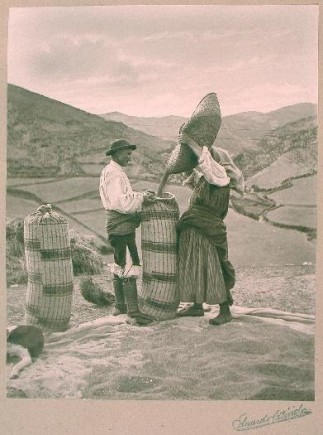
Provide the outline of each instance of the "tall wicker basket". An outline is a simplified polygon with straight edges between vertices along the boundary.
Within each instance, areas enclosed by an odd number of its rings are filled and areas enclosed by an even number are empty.
[[[67,328],[71,314],[73,287],[73,277],[70,244],[68,233],[68,221],[61,215],[52,211],[51,205],[39,207],[36,212],[27,216],[24,221],[24,240],[28,278],[25,312],[25,323],[39,325],[42,329],[59,331]]]
[[[142,212],[141,234],[143,269],[143,278],[142,287],[138,295],[141,312],[150,315],[158,320],[167,320],[175,317],[179,302],[179,298],[177,288],[177,243],[176,224],[179,218],[179,209],[175,197],[170,193],[165,192],[162,197],[158,197],[156,202],[148,204],[144,204]]]

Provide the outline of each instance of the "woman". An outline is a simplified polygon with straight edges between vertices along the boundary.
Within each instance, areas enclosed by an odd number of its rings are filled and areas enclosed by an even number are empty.
[[[234,269],[228,258],[228,253],[226,227],[223,221],[228,211],[231,185],[237,190],[243,190],[243,176],[226,151],[216,148],[201,147],[187,134],[182,132],[180,138],[181,143],[188,145],[198,157],[198,170],[194,169],[184,184],[188,185],[193,188],[188,210],[181,216],[177,227],[179,234],[179,283],[180,301],[185,302],[194,302],[191,306],[185,308],[178,312],[179,316],[204,316],[203,303],[220,305],[220,311],[218,316],[208,321],[213,325],[221,325],[232,320],[230,308],[233,302],[230,290],[235,284],[235,274]]]

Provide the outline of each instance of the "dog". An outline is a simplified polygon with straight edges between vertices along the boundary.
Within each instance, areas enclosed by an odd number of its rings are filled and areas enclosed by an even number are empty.
[[[33,363],[32,359],[38,357],[43,350],[45,342],[42,329],[34,325],[21,325],[7,328],[7,358],[9,359],[18,357],[21,360],[15,364],[9,376],[9,379],[13,379],[18,377],[21,370]]]

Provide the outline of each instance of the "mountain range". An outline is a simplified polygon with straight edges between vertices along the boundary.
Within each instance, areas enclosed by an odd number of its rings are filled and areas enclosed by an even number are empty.
[[[118,112],[112,112],[100,115],[104,119],[110,121],[121,122],[128,126],[136,129],[146,133],[150,135],[155,136],[162,138],[166,140],[174,140],[176,141],[179,129],[180,126],[187,121],[187,118],[172,115],[163,117],[139,117],[126,115],[122,113]]]
[[[115,112],[98,115],[91,114],[66,104],[29,91],[20,87],[8,84],[8,145],[7,149],[8,169],[8,176],[47,177],[85,175],[97,176],[107,161],[105,152],[112,140],[123,137],[139,145],[133,156],[134,162],[130,169],[130,175],[139,178],[159,179],[163,172],[166,159],[170,151],[174,148],[179,128],[187,119],[179,116],[155,117],[135,117]],[[248,112],[223,117],[221,127],[215,144],[229,151],[246,175],[249,178],[269,165],[286,153],[296,165],[302,164],[302,171],[309,172],[317,169],[317,106],[310,103],[303,103],[281,108],[268,113]]]
[[[236,156],[245,151],[254,149],[256,144],[266,135],[268,136],[272,132],[288,124],[308,118],[313,118],[313,121],[317,116],[317,109],[316,105],[309,103],[301,103],[296,105],[284,107],[268,113],[255,112],[251,111],[223,117],[220,130],[217,137],[215,144],[228,150],[232,155]],[[174,116],[158,117],[140,117],[130,116],[117,112],[112,112],[101,115],[105,120],[118,121],[151,135],[167,139],[176,140],[180,126],[187,121],[187,118]]]

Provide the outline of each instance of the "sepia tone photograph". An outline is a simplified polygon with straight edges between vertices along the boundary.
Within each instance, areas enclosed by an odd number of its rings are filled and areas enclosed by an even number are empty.
[[[315,381],[316,280],[317,271],[318,119],[318,5],[110,5],[94,6],[9,7],[8,17],[7,62],[6,215],[6,399],[60,399],[163,402],[280,401],[279,407],[264,414],[238,413],[230,421],[232,432],[274,425],[282,430],[289,421],[309,416],[316,397]]]

